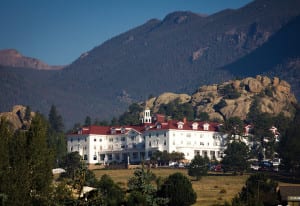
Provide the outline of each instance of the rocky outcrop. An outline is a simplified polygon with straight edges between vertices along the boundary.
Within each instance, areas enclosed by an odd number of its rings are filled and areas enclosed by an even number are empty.
[[[0,113],[0,121],[1,121],[3,117],[7,122],[8,120],[12,126],[14,130],[23,128],[24,129],[29,128],[31,121],[31,119],[29,120],[25,120],[25,115],[26,107],[21,105],[15,105],[12,110],[11,112],[6,112]],[[30,117],[31,115],[31,118],[36,114],[34,112],[31,112]]]
[[[200,112],[206,112],[212,120],[216,119],[223,120],[230,117],[237,116],[245,120],[255,99],[258,103],[258,107],[259,111],[275,115],[282,113],[286,116],[292,116],[294,112],[293,105],[298,102],[295,97],[291,92],[291,86],[287,82],[276,77],[272,79],[265,76],[257,76],[254,78],[251,77],[240,80],[232,80],[219,85],[208,85],[198,88],[196,92],[190,96],[186,94],[165,93],[155,98],[148,100],[146,104],[153,112],[157,112],[162,104],[166,104],[177,99],[182,103],[190,102],[199,115]]]

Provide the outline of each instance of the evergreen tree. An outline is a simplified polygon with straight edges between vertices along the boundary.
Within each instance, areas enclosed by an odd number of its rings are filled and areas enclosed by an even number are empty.
[[[5,118],[1,118],[0,121],[0,143],[1,141],[0,148],[0,198],[0,202],[4,205],[8,198],[9,198],[8,189],[10,183],[8,178],[10,174],[9,171],[10,171],[9,154],[9,142],[12,141],[13,133],[12,128],[11,128],[9,123]]]
[[[208,170],[208,166],[209,160],[207,157],[203,157],[199,155],[196,155],[192,160],[188,168],[188,175],[194,177],[196,177],[196,180],[200,180],[202,176],[208,175],[207,174]]]
[[[90,116],[86,116],[84,123],[84,126],[87,127],[92,125],[92,121]]]
[[[104,174],[101,178],[97,185],[97,187],[101,193],[104,201],[104,204],[108,206],[118,206],[123,204],[125,196],[125,192],[116,184],[114,182],[110,176],[106,174]]]
[[[31,119],[31,108],[28,106],[26,106],[24,118],[27,122],[28,121]]]
[[[272,205],[278,205],[279,201],[278,200],[278,196],[276,190],[278,184],[263,173],[256,173],[258,174],[251,175],[247,180],[245,185],[242,189],[240,193],[232,200],[232,206],[238,206],[242,205],[249,206]]]
[[[5,122],[1,120],[0,131],[0,136],[3,141],[5,148],[1,149],[1,152],[5,152],[7,154],[2,154],[5,159],[0,161],[0,165],[4,170],[0,172],[1,184],[0,189],[2,194],[4,192],[7,205],[48,205],[49,194],[51,194],[52,172],[52,164],[51,153],[48,148],[46,140],[47,126],[45,119],[40,114],[36,114],[32,121],[30,128],[26,131],[22,130],[16,131],[12,139],[11,131],[10,133],[7,129],[8,128]],[[4,137],[5,134],[6,140]]]
[[[34,201],[32,202],[36,205],[44,205],[46,202],[50,193],[50,189],[51,189],[50,185],[52,181],[52,170],[53,156],[52,152],[48,149],[47,142],[47,130],[48,126],[46,120],[40,114],[36,114],[32,121],[30,128],[26,135],[27,137],[27,148],[30,153],[28,160],[29,170],[31,174],[31,186],[30,190]]]
[[[196,201],[197,196],[195,192],[192,187],[192,185],[189,179],[181,173],[174,173],[168,177],[161,187],[161,188],[158,192],[159,197],[166,198],[170,199],[169,200],[168,205],[173,206],[188,206],[194,204]]]
[[[62,116],[58,114],[58,113],[55,106],[53,105],[52,105],[48,116],[48,120],[50,125],[50,129],[53,130],[58,133],[64,132],[64,126]]]
[[[228,144],[226,150],[224,151],[225,155],[223,158],[221,162],[223,165],[225,170],[230,170],[235,172],[233,173],[240,172],[242,173],[244,170],[248,169],[248,164],[247,160],[248,156],[248,148],[246,144],[242,142],[234,142]]]
[[[53,167],[57,167],[62,159],[62,157],[66,154],[67,150],[67,144],[65,139],[65,135],[63,131],[64,127],[62,116],[58,114],[58,113],[55,106],[53,105],[52,105],[48,116],[49,126],[47,141],[49,148],[53,151],[54,157]]]
[[[155,179],[155,175],[149,169],[145,170],[144,166],[135,170],[134,175],[134,176],[129,179],[128,184],[128,188],[130,193],[128,199],[128,205],[141,205],[150,206],[165,205],[168,199],[164,198],[158,198],[156,194],[156,189],[152,183]]]

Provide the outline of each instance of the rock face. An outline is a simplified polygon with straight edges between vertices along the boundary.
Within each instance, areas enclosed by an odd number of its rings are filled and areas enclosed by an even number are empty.
[[[9,112],[0,113],[0,122],[3,117],[6,120],[11,123],[11,124],[14,129],[27,128],[30,126],[31,121],[28,121],[24,119],[25,115],[26,107],[21,105],[15,105],[12,110],[13,111]],[[31,118],[36,114],[33,112],[31,112]]]
[[[277,115],[282,112],[286,116],[292,116],[294,112],[292,104],[298,103],[295,97],[291,92],[291,87],[287,82],[276,77],[272,79],[265,76],[256,76],[256,78],[251,77],[240,80],[232,80],[219,85],[208,85],[200,87],[193,95],[181,94],[165,93],[156,98],[152,98],[145,103],[153,112],[157,112],[161,104],[166,104],[179,98],[180,102],[183,103],[190,102],[199,115],[200,112],[205,112],[209,114],[210,119],[214,120],[216,119],[223,120],[236,115],[242,119],[246,119],[247,115],[250,111],[253,101],[258,101],[257,103],[259,111],[268,113],[272,115]]]
[[[5,50],[1,50],[0,53],[0,65],[13,67],[26,68],[30,68],[42,70],[56,70],[61,69],[64,67],[62,66],[51,66],[37,59],[23,56],[16,50],[14,49],[7,49]]]

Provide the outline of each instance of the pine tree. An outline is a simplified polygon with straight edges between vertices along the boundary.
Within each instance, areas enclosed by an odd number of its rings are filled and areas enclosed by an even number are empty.
[[[64,131],[64,126],[62,116],[58,114],[55,106],[53,105],[52,105],[48,116],[48,120],[50,125],[50,129],[55,131],[55,132],[59,133]]]
[[[44,205],[48,198],[48,194],[50,194],[51,185],[52,179],[52,170],[53,156],[47,145],[47,123],[45,119],[38,113],[33,119],[29,130],[27,133],[27,138],[28,150],[30,153],[28,156],[28,160],[29,170],[31,174],[31,186],[30,190],[33,198],[33,203],[36,205]]]
[[[9,142],[12,138],[13,134],[12,128],[11,130],[9,123],[3,118],[1,118],[0,123],[0,143],[1,141],[0,148],[0,184],[0,203],[4,204],[7,201],[8,197],[7,188],[9,184],[9,170],[10,166],[9,161]]]

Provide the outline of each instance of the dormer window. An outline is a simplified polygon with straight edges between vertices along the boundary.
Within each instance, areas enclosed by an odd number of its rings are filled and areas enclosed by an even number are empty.
[[[115,128],[111,128],[111,134],[116,134],[116,129]]]
[[[199,129],[198,128],[198,123],[196,122],[195,121],[192,125],[192,129],[195,130]]]
[[[121,133],[124,134],[125,132],[125,128],[123,126],[121,129]]]
[[[178,127],[178,129],[183,129],[183,127],[184,123],[180,121],[180,122],[177,123]]]
[[[203,130],[208,131],[209,129],[209,125],[210,124],[206,123],[203,125]]]

